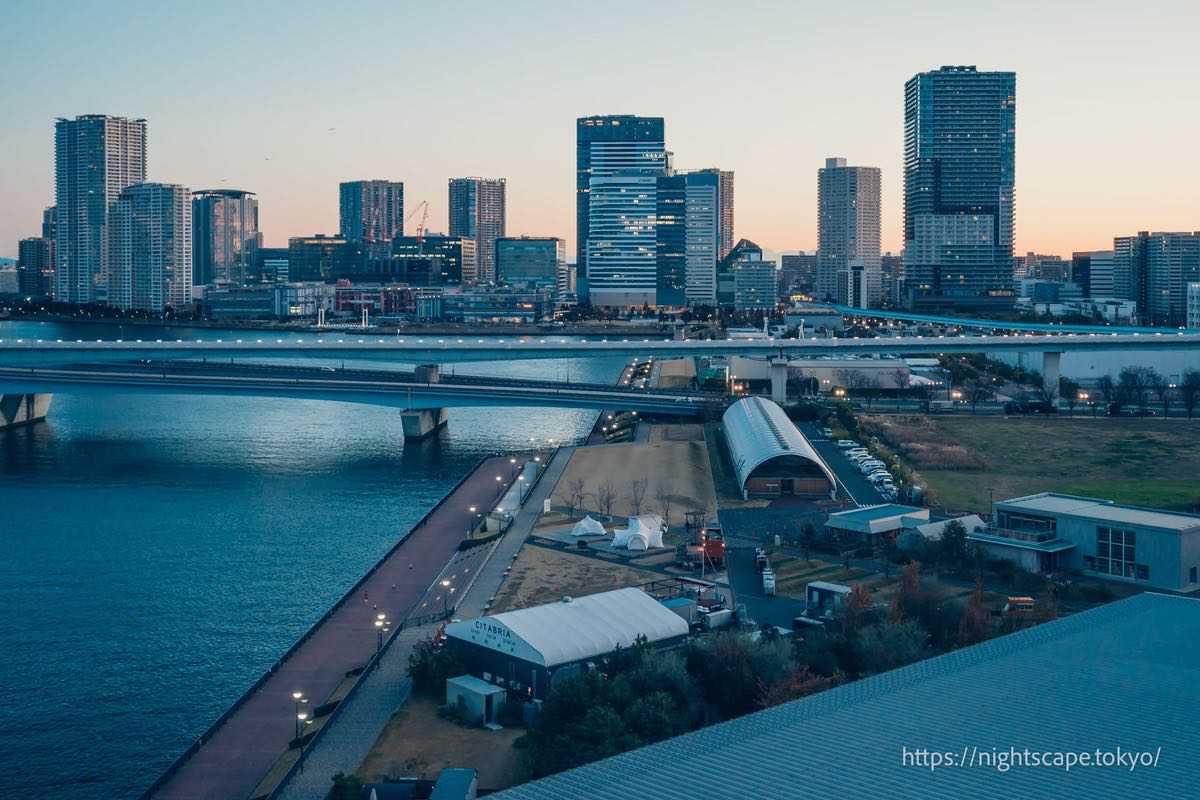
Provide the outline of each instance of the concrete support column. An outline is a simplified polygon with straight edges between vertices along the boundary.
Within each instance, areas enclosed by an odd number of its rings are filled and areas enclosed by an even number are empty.
[[[770,362],[771,399],[778,404],[785,404],[787,400],[788,361],[784,358],[772,358]]]
[[[0,396],[0,430],[5,430],[16,427],[35,423],[44,419],[48,412],[53,394],[5,394]]]
[[[417,365],[414,372],[414,379],[420,383],[440,383],[440,367],[436,364]]]
[[[405,441],[421,440],[433,434],[440,428],[447,424],[448,412],[447,408],[408,410],[401,413]]]
[[[1042,371],[1043,383],[1043,388],[1047,393],[1057,397],[1059,388],[1060,372],[1061,352],[1043,352],[1043,367]]]

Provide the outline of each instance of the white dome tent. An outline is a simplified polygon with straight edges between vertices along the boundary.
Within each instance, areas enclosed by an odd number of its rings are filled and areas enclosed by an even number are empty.
[[[589,515],[580,520],[572,529],[571,535],[576,537],[591,536],[607,536],[607,533],[602,523],[596,520]]]
[[[627,528],[615,530],[612,545],[614,549],[645,550],[664,547],[663,538],[663,524],[661,518],[655,515],[644,515],[629,518]]]

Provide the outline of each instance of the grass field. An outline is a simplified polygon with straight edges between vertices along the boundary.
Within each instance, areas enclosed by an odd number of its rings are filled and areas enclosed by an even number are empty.
[[[987,509],[990,491],[998,499],[1048,491],[1092,496],[1117,502],[1190,511],[1200,510],[1200,424],[1177,420],[1147,419],[1110,419],[935,417],[932,421],[940,431],[978,457],[983,466],[973,469],[936,469],[929,465],[919,468],[938,505],[955,510],[983,512]]]

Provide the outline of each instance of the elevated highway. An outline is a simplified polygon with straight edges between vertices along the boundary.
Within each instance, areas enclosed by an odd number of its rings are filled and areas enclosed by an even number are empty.
[[[662,340],[572,340],[550,337],[484,338],[381,337],[333,335],[315,339],[250,337],[236,339],[131,341],[0,339],[0,365],[14,367],[151,360],[205,359],[236,360],[290,359],[351,360],[416,364],[600,357],[651,357],[739,355],[765,357],[795,357],[894,354],[919,355],[983,352],[1029,352],[1052,353],[1105,350],[1176,350],[1200,352],[1200,332],[1158,331],[1151,333],[1084,333],[1053,335],[1036,334],[885,337],[853,339]]]

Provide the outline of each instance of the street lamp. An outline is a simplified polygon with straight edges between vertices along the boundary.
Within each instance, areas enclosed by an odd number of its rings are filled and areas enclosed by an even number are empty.
[[[502,477],[498,474],[495,478],[497,485],[497,496],[498,498],[503,489]]]
[[[307,702],[303,695],[303,692],[297,690],[292,693],[292,697],[294,701],[294,712],[297,716],[296,729],[296,737],[300,737],[300,725],[299,718],[301,705]]]
[[[388,630],[387,626],[387,615],[384,613],[379,613],[374,623],[377,633],[377,656],[381,652],[383,641],[383,633]]]
[[[303,773],[304,767],[304,744],[303,729],[312,723],[308,713],[302,711],[297,714],[297,737],[299,740],[299,762],[300,772]]]
[[[449,606],[448,601],[450,582],[447,578],[441,581],[441,585],[443,588],[443,595],[444,617],[449,617]]]

